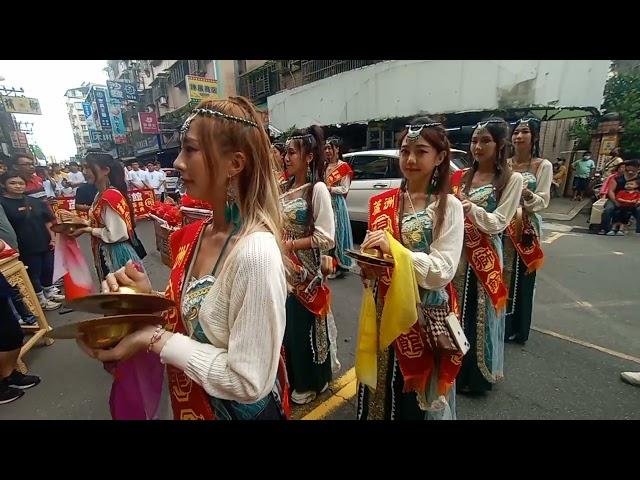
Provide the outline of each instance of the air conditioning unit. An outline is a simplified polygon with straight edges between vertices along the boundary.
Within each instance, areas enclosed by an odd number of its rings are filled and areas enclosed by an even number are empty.
[[[167,97],[163,96],[160,96],[159,99],[159,104],[162,106],[168,106],[168,101]]]

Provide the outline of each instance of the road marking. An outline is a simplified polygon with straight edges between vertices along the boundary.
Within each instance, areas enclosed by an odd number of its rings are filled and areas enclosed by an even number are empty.
[[[624,255],[624,253],[622,252],[616,251],[611,252],[616,255]]]
[[[536,303],[535,308],[543,310],[564,309],[587,308],[602,308],[628,306],[636,306],[640,305],[640,301],[636,300],[609,300],[595,303],[583,302],[575,302],[549,303]]]
[[[357,394],[357,381],[355,373],[355,368],[352,368],[332,384],[331,388],[340,389],[326,400],[320,404],[305,416],[300,420],[321,420],[340,407],[345,404]]]
[[[540,243],[550,244],[565,234],[566,233],[560,232],[553,232],[545,239]]]
[[[549,244],[550,244],[554,242],[560,238],[566,236],[578,236],[578,234],[566,232],[559,232],[555,231],[557,232],[553,232],[544,240],[540,243]]]
[[[324,401],[307,414],[300,419],[302,420],[321,420],[326,417],[345,404],[357,394],[357,379],[355,375],[355,368],[351,368],[341,377],[332,384],[331,389],[340,389]],[[572,337],[538,327],[532,326],[531,329],[537,332],[567,341],[585,347],[593,349],[605,354],[640,364],[640,358],[616,351]],[[595,309],[592,305],[587,302],[576,302],[587,308]]]
[[[596,317],[604,320],[608,320],[609,316],[581,298],[574,292],[540,270],[537,274],[539,279],[549,284],[557,291],[562,293],[566,296],[574,301],[578,305],[583,307]]]
[[[609,355],[640,364],[640,358],[639,358],[590,343],[585,341],[568,336],[552,331],[531,326],[531,329],[538,332],[561,339],[589,348],[605,353]]]

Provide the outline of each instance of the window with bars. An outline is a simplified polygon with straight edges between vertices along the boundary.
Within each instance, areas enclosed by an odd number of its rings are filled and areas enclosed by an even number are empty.
[[[159,78],[156,83],[152,88],[152,93],[153,101],[156,101],[160,96],[168,97],[167,88],[167,78]]]
[[[185,76],[189,74],[189,60],[178,60],[172,66],[170,70],[170,78],[172,86],[179,86],[185,82]]]
[[[205,76],[207,71],[207,66],[210,60],[188,60],[188,69],[190,74],[194,75]]]
[[[240,94],[249,97],[255,103],[260,103],[266,100],[267,97],[276,93],[280,90],[279,74],[274,63],[271,63],[251,71],[245,74],[240,77]]]
[[[303,80],[303,84],[306,84],[348,71],[381,62],[383,60],[302,60],[301,67]]]

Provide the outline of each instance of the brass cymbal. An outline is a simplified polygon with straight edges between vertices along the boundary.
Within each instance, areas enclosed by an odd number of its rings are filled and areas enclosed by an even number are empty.
[[[120,292],[94,294],[76,298],[67,302],[68,306],[75,310],[93,313],[109,315],[142,314],[148,314],[162,312],[170,308],[175,306],[175,302],[160,295],[144,293],[138,293],[124,287],[120,287]]]
[[[393,258],[382,258],[364,253],[360,251],[350,250],[352,249],[346,249],[344,254],[360,262],[371,265],[381,267],[393,267],[394,263]]]
[[[108,348],[114,346],[127,335],[142,326],[149,325],[164,324],[164,319],[158,315],[142,314],[134,314],[130,315],[121,315],[101,317],[72,323],[55,328],[46,334],[47,336],[57,339],[73,339],[84,333],[86,343],[93,348]]]

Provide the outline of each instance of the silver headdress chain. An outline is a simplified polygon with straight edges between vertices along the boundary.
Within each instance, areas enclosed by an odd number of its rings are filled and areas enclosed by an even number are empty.
[[[424,128],[428,128],[433,127],[440,126],[443,124],[439,122],[434,122],[432,123],[421,124],[409,125],[404,125],[408,130],[407,136],[407,140],[411,142],[416,141]]]
[[[204,108],[195,108],[186,120],[180,130],[180,132],[183,136],[188,130],[192,121],[196,116],[201,115],[209,117],[215,117],[222,118],[233,121],[241,123],[253,127],[258,127],[258,124],[248,119],[231,115],[215,110]]]

